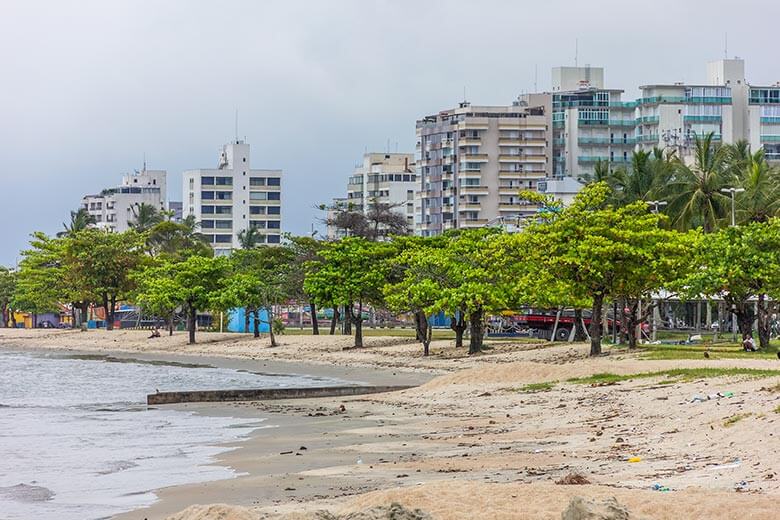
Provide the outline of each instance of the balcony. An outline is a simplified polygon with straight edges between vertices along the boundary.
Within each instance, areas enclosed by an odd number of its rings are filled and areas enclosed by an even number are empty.
[[[650,142],[658,142],[660,138],[661,137],[657,134],[645,134],[641,135],[637,135],[635,139],[637,143]]]
[[[770,124],[780,124],[780,117],[761,117],[760,120],[761,123]]]
[[[482,209],[481,203],[477,202],[458,202],[458,212],[465,211],[478,211]]]
[[[760,139],[762,143],[773,143],[780,142],[780,135],[762,135],[761,134]]]
[[[723,118],[719,115],[684,115],[683,118],[684,122],[699,123],[720,123]]]
[[[488,154],[460,154],[460,163],[467,162],[489,162]]]
[[[469,137],[462,137],[458,139],[458,147],[469,146],[481,146],[482,142],[481,138]]]
[[[732,104],[732,97],[694,97],[672,96],[650,96],[652,97],[639,98],[636,104],[643,105],[672,104]]]
[[[578,119],[578,126],[598,126],[621,127],[632,127],[636,125],[636,121],[632,119],[618,120],[608,120],[604,119],[592,120]]]
[[[499,179],[537,179],[545,176],[546,174],[544,170],[526,170],[522,171],[512,170],[499,170]]]
[[[659,122],[659,116],[655,115],[653,116],[644,116],[636,118],[636,125],[645,124],[658,124]]]
[[[465,186],[460,186],[459,191],[460,193],[465,195],[469,194],[476,195],[487,195],[489,192],[489,187],[481,185],[476,186],[472,186],[464,185]]]
[[[616,164],[623,164],[632,162],[630,157],[622,158],[624,157],[615,157],[611,158],[607,156],[578,156],[578,164],[584,164],[595,163],[600,161],[605,162]]]
[[[462,227],[476,227],[483,226],[487,225],[488,221],[487,219],[461,219],[460,222],[462,225]]]
[[[610,145],[621,146],[630,145],[632,146],[637,143],[635,137],[620,138],[598,137],[581,137],[577,140],[579,145]]]

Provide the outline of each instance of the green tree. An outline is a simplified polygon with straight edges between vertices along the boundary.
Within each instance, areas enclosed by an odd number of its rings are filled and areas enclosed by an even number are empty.
[[[382,301],[382,289],[386,282],[388,270],[388,259],[393,255],[394,249],[391,243],[374,242],[358,237],[350,237],[326,244],[320,252],[323,261],[308,269],[304,285],[305,291],[312,296],[315,301],[321,304],[332,304],[345,306],[347,317],[355,327],[355,347],[359,348],[363,346],[362,324],[364,307],[368,305],[380,305]]]
[[[67,289],[64,283],[66,279],[73,279],[64,264],[63,246],[67,238],[51,238],[40,232],[32,233],[29,249],[23,251],[17,274],[17,284],[14,296],[13,305],[19,310],[33,314],[33,326],[36,326],[34,315],[49,312],[54,312],[58,310],[58,302],[67,300]]]
[[[241,249],[251,249],[256,247],[262,243],[263,235],[258,228],[252,227],[240,231],[237,236]]]
[[[182,260],[163,259],[155,265],[148,267],[136,278],[140,283],[136,292],[138,300],[145,308],[163,310],[175,308],[181,306],[186,312],[189,343],[194,344],[196,340],[197,312],[221,306],[220,295],[224,287],[226,277],[229,271],[229,260],[224,257],[206,257],[194,255]]]
[[[322,242],[307,236],[287,236],[288,243],[285,247],[289,248],[292,254],[292,259],[288,267],[289,271],[287,278],[290,296],[300,302],[305,302],[309,304],[312,321],[312,335],[319,335],[319,326],[317,316],[317,304],[311,296],[306,292],[304,284],[307,269],[314,270],[321,260],[319,253],[323,245]]]
[[[70,212],[70,223],[63,223],[64,231],[58,234],[58,236],[63,236],[72,235],[80,231],[82,231],[96,224],[96,220],[94,216],[90,215],[87,209],[82,207],[75,211]]]
[[[766,160],[763,149],[751,155],[748,148],[747,158],[737,161],[740,169],[736,171],[739,186],[745,190],[737,195],[737,206],[736,215],[738,223],[764,222],[780,214],[780,174],[777,169],[770,166]]]
[[[132,230],[122,233],[115,233],[97,229],[86,229],[75,234],[66,241],[63,250],[64,262],[77,287],[83,292],[97,295],[105,311],[106,330],[112,330],[115,318],[116,303],[130,294],[134,287],[134,279],[130,274],[144,262],[143,245],[143,237]]]
[[[13,304],[16,291],[17,280],[17,276],[15,272],[3,266],[0,266],[0,326],[7,328],[13,312]]]
[[[149,254],[155,257],[162,256],[175,261],[182,260],[194,255],[199,256],[213,256],[213,250],[205,240],[205,236],[198,232],[199,225],[191,214],[180,223],[166,220],[155,225],[148,231],[146,241]]]
[[[713,142],[713,132],[703,137],[696,136],[695,147],[694,164],[690,167],[680,160],[676,161],[674,172],[663,192],[668,202],[666,212],[672,219],[673,225],[678,229],[684,230],[699,227],[706,233],[714,232],[718,226],[718,221],[726,216],[730,207],[730,199],[720,191],[733,185],[735,180],[728,172],[726,161],[726,150]]]
[[[561,298],[560,290],[570,291],[569,300],[590,301],[592,316],[589,331],[591,342],[590,355],[595,356],[601,354],[602,316],[605,302],[633,288],[648,262],[655,261],[659,251],[655,248],[661,238],[659,227],[662,217],[649,211],[645,203],[639,202],[616,208],[606,202],[612,197],[612,191],[606,183],[597,183],[585,187],[559,217],[547,222],[532,225],[528,227],[527,262],[529,275],[540,275],[542,280],[559,280],[548,289],[548,294],[535,297],[552,301]],[[533,288],[541,289],[538,283]]]
[[[693,252],[694,269],[676,282],[677,288],[685,294],[697,298],[701,295],[721,296],[734,313],[743,339],[751,333],[755,316],[751,299],[757,297],[759,310],[759,340],[762,348],[768,347],[769,337],[769,324],[766,295],[780,296],[780,223],[776,218],[766,223],[750,223],[743,226],[725,228],[718,232],[702,236]]]
[[[131,228],[140,233],[148,231],[158,224],[165,221],[165,216],[158,208],[151,204],[145,203],[141,203],[129,206],[133,215],[133,219],[128,224]]]

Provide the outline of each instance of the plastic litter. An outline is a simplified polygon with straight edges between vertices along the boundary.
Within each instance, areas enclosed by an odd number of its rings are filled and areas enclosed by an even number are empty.
[[[656,491],[667,492],[671,491],[671,488],[662,485],[658,483],[656,483],[650,488]]]
[[[734,393],[730,391],[720,392],[706,395],[696,394],[691,398],[690,403],[703,402],[709,400],[717,400],[723,398],[730,398],[734,397]]]
[[[741,460],[738,458],[733,461],[733,462],[716,465],[710,467],[706,469],[709,471],[713,471],[725,469],[732,469],[741,466]]]
[[[627,462],[632,463],[637,463],[642,461],[641,457],[636,456],[627,459]]]
[[[738,482],[735,487],[736,492],[737,491],[746,491],[749,487],[749,485],[745,480]]]

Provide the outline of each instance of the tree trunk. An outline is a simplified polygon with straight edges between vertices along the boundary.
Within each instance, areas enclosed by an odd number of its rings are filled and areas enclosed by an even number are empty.
[[[590,356],[597,356],[601,354],[602,323],[600,319],[597,318],[601,316],[604,298],[603,293],[598,293],[593,297],[593,302],[589,334],[590,334],[591,340]]]
[[[76,323],[77,311],[78,302],[71,302],[71,322],[74,328],[76,327]],[[2,327],[7,327],[5,316],[5,305],[2,310],[3,322]]]
[[[109,331],[113,329],[113,324],[110,319],[109,308],[109,301],[107,293],[102,294],[102,301],[104,310],[105,326],[105,330]]]
[[[353,307],[351,304],[349,307],[349,315],[353,317],[351,321],[355,324],[355,335],[354,348],[363,348],[363,333],[362,324],[363,320],[362,313],[362,302],[359,302],[357,316],[353,315]]]
[[[188,327],[189,337],[188,344],[195,344],[196,320],[197,322],[196,309],[191,305],[187,307],[188,316],[187,323]]]
[[[17,328],[17,323],[15,314],[13,308],[10,308],[9,311],[10,318],[11,324],[13,328]]]
[[[574,341],[585,341],[587,337],[583,319],[582,310],[583,309],[575,308],[574,313],[575,326],[575,330]],[[591,317],[591,320],[599,318],[596,317]]]
[[[766,300],[766,294],[759,294],[758,299],[758,328],[759,344],[761,349],[767,349],[769,346],[771,330],[769,304]]]
[[[89,307],[89,302],[85,301],[81,303],[81,313],[79,327],[83,324],[87,323],[88,319]]]
[[[628,309],[628,313],[624,312],[624,316],[626,327],[625,327],[628,344],[630,350],[637,348],[637,336],[636,331],[639,323],[638,308],[639,300],[630,300],[626,299],[625,304]]]
[[[450,324],[450,328],[454,331],[456,336],[455,341],[455,348],[463,348],[463,337],[466,330],[467,326],[465,319],[465,314],[459,310],[455,315],[451,317]]]
[[[738,329],[741,334],[742,341],[745,339],[752,334],[752,328],[754,319],[752,305],[746,300],[742,301],[734,302],[733,309],[736,316]]]
[[[345,319],[343,320],[344,326],[344,335],[352,335],[352,321],[353,321],[351,317],[353,313],[353,307],[355,306],[351,303],[344,307],[344,313]]]
[[[249,333],[250,331],[250,314],[251,312],[250,307],[246,306],[244,308],[244,333]]]
[[[260,309],[255,308],[253,312],[254,313],[253,328],[253,334],[254,338],[259,338],[260,336],[259,326],[260,324],[260,315],[259,317]]]
[[[470,337],[469,354],[475,354],[481,351],[483,344],[483,311],[481,307],[479,307],[469,315],[470,329]]]
[[[276,347],[278,346],[273,328],[274,324],[273,312],[272,305],[267,305],[267,315],[269,327],[269,332],[271,347]]]
[[[330,326],[330,335],[334,335],[336,330],[337,325],[339,320],[339,314],[338,307],[334,305],[333,312],[333,313]]]
[[[429,356],[429,347],[432,337],[432,328],[429,323],[424,311],[417,311],[415,314],[416,333],[419,341],[421,341],[424,349],[423,354],[425,357]]]
[[[9,308],[7,304],[3,304],[1,308],[0,315],[0,327],[5,328],[9,327],[8,326],[8,313],[7,309]]]
[[[171,311],[168,321],[169,336],[172,336],[174,331],[174,319],[175,311]]]
[[[110,329],[107,330],[113,330],[114,326],[115,319],[116,313],[115,308],[116,310],[116,297],[115,295],[110,298]]]
[[[319,326],[317,316],[316,305],[314,302],[310,302],[310,310],[312,322],[312,335],[319,335]]]

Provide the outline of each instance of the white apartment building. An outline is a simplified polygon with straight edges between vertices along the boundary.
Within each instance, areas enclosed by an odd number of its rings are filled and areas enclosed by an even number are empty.
[[[126,231],[135,218],[135,209],[142,204],[147,204],[155,207],[159,210],[167,210],[167,175],[165,170],[147,170],[145,166],[142,171],[123,175],[121,186],[105,189],[98,194],[83,196],[81,204],[96,221],[96,227],[118,232]]]
[[[702,84],[690,84],[680,83],[647,85],[641,87],[642,97],[637,100],[636,118],[637,122],[637,143],[639,148],[672,147],[686,160],[691,160],[694,148],[695,135],[701,136],[712,132],[716,141],[729,144],[741,140],[747,140],[754,151],[763,147],[769,160],[775,161],[780,160],[780,84],[766,87],[750,85],[745,77],[745,64],[743,58],[722,59],[707,64],[706,82]]]
[[[534,213],[537,207],[520,198],[519,191],[523,189],[537,189],[539,183],[551,175],[549,144],[552,136],[545,104],[533,107],[519,100],[509,106],[473,106],[465,101],[457,107],[417,120],[417,171],[420,187],[415,206],[415,232],[423,236],[437,235],[449,229],[481,227],[494,222],[516,218]]]
[[[261,230],[263,243],[278,244],[281,240],[281,170],[250,169],[250,146],[239,139],[223,146],[217,168],[190,170],[183,173],[183,218],[193,214],[200,225],[200,230],[217,254],[229,254],[232,249],[239,247],[238,233],[251,227]]]
[[[405,215],[409,224],[410,231],[414,229],[414,195],[418,188],[414,154],[408,153],[366,153],[363,157],[363,162],[355,168],[353,175],[349,178],[347,189],[347,204],[366,214],[372,202],[390,205],[397,212]]]

